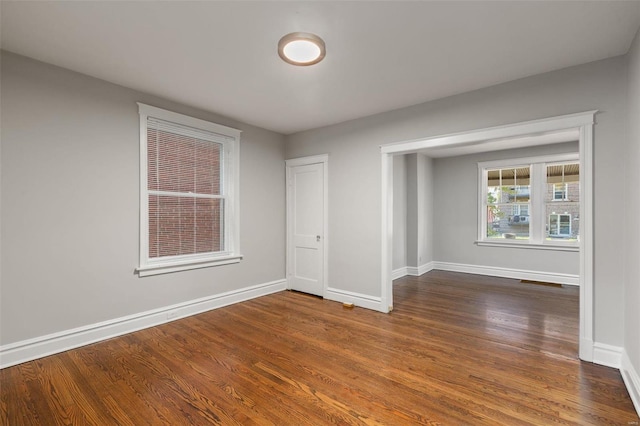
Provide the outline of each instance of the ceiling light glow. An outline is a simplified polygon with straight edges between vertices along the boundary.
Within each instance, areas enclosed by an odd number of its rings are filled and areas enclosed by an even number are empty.
[[[314,34],[298,32],[288,34],[281,38],[278,44],[278,52],[280,57],[285,61],[293,65],[306,66],[315,64],[321,61],[325,55],[325,45],[323,40]]]

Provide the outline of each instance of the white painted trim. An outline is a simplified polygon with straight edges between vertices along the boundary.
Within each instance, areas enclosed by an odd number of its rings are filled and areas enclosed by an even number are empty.
[[[621,360],[622,356],[623,348],[597,342],[594,342],[593,347],[593,363],[619,369],[621,366]]]
[[[504,138],[513,138],[566,130],[579,130],[580,189],[581,193],[580,200],[581,233],[580,250],[580,296],[579,357],[586,361],[593,361],[593,347],[584,343],[593,341],[594,329],[594,308],[593,295],[594,291],[593,208],[593,192],[594,188],[593,175],[593,132],[597,110],[584,112],[477,130],[390,144],[381,146],[381,235],[382,239],[381,254],[381,294],[386,295],[392,290],[391,271],[391,244],[389,240],[393,232],[392,214],[393,188],[393,176],[388,173],[392,168],[392,156],[416,152],[429,148],[449,146],[458,146],[470,143],[481,144]]]
[[[434,261],[421,265],[418,267],[407,267],[407,275],[414,276],[420,276],[434,269]]]
[[[0,368],[4,368],[111,338],[169,322],[178,319],[285,290],[286,286],[286,280],[282,279],[274,281],[168,306],[106,321],[34,338],[5,345],[0,347]]]
[[[547,224],[544,195],[546,191],[546,166],[561,163],[579,161],[579,152],[553,155],[545,155],[510,159],[506,159],[478,162],[478,234],[476,246],[514,247],[528,249],[568,251],[579,251],[579,242],[565,242],[553,240],[547,241],[545,229]],[[530,167],[530,214],[531,222],[529,227],[530,235],[528,240],[512,240],[496,238],[487,238],[487,201],[488,191],[487,178],[489,169],[506,168]]]
[[[579,275],[546,272],[525,270],[510,268],[497,267],[465,264],[447,262],[433,261],[433,269],[438,270],[448,271],[499,277],[526,280],[545,282],[570,285],[579,285]]]
[[[214,123],[171,111],[148,105],[143,103],[137,102],[140,115],[148,116],[189,126],[206,130],[236,139],[239,139],[242,131],[237,129]]]
[[[592,125],[597,110],[582,112],[512,124],[487,128],[466,132],[462,132],[420,139],[387,144],[381,146],[381,154],[404,154],[416,152],[424,149],[447,146],[451,147],[470,143],[487,142],[498,139],[519,137],[552,132]]]
[[[579,161],[579,153],[562,153],[564,154],[550,155],[543,155],[528,157],[523,157],[512,159],[504,159],[478,162],[478,169],[484,169],[503,168],[507,167],[510,168],[525,167],[532,164],[547,163],[558,163],[574,161]]]
[[[238,254],[231,256],[211,257],[201,260],[192,259],[182,262],[171,263],[153,264],[137,268],[136,271],[140,277],[162,274],[194,269],[238,263],[242,260],[243,256]]]
[[[551,244],[541,244],[513,241],[515,240],[504,240],[496,239],[496,241],[485,240],[483,241],[474,241],[477,246],[499,247],[506,248],[519,248],[533,250],[541,250],[562,251],[577,252],[581,251],[579,245],[575,244],[570,245],[568,244],[561,244],[555,243]]]
[[[407,275],[410,276],[420,276],[419,268],[417,267],[407,267]]]
[[[432,261],[427,263],[419,266],[419,274],[422,275],[431,271],[434,269],[434,262]]]
[[[581,337],[579,340],[580,359],[587,360],[585,359],[593,360],[593,355],[594,349],[593,351],[594,344],[593,340],[589,339],[586,339]]]
[[[306,165],[328,162],[329,157],[328,154],[321,154],[319,155],[309,156],[285,160],[286,166],[291,167]]]
[[[579,147],[580,159],[580,221],[580,307],[579,311],[580,319],[579,330],[580,342],[587,340],[594,341],[594,316],[595,310],[593,297],[594,291],[594,223],[593,218],[594,206],[593,195],[594,191],[593,124],[585,123],[580,129]],[[582,360],[589,361],[593,360],[593,351],[589,348],[580,345],[579,355]]]
[[[317,155],[285,160],[286,176],[286,263],[285,267],[287,284],[287,289],[291,289],[291,283],[289,277],[293,276],[291,269],[293,266],[293,251],[294,245],[292,239],[291,226],[291,222],[293,207],[290,189],[292,184],[291,175],[291,169],[294,167],[316,164],[322,164],[323,168],[323,233],[322,237],[323,241],[323,279],[323,297],[327,298],[328,286],[328,260],[329,238],[328,220],[329,204],[329,182],[328,180],[329,154],[321,154]]]
[[[241,131],[214,123],[155,107],[138,102],[139,114],[140,149],[139,153],[140,163],[139,195],[140,199],[139,236],[139,263],[135,271],[141,277],[152,275],[237,263],[243,258],[240,252],[240,213],[239,205],[240,195],[239,191],[240,173],[240,139]],[[219,252],[167,257],[149,258],[148,213],[149,209],[148,200],[150,192],[147,186],[148,171],[147,158],[147,129],[149,117],[161,119],[178,124],[212,132],[221,136],[219,143],[223,146],[224,153],[223,157],[222,178],[224,187],[222,196],[216,198],[225,198],[224,225],[224,252]]]
[[[640,417],[640,376],[632,364],[626,351],[623,349],[622,353],[620,370],[622,377],[637,413]]]
[[[357,306],[386,313],[388,312],[388,308],[382,302],[382,298],[344,290],[333,288],[328,288],[324,299],[345,303],[352,303]]]
[[[391,274],[391,279],[394,280],[401,278],[408,275],[408,267],[405,266],[397,269],[393,270]]]
[[[387,309],[382,312],[388,312],[393,309],[393,285],[391,276],[392,272],[393,222],[393,207],[394,203],[393,182],[393,155],[381,155],[381,172],[382,176],[381,197],[381,251],[382,255],[381,260],[381,282],[380,293],[382,297],[381,305]]]
[[[405,276],[420,276],[434,269],[433,266],[435,262],[428,262],[428,263],[421,265],[418,267],[405,266],[392,271],[392,279],[395,280],[401,278]]]

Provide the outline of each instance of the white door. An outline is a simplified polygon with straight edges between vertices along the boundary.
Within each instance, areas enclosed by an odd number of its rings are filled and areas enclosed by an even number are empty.
[[[326,156],[319,156],[325,161],[306,164],[311,161],[318,161],[318,157],[314,157],[291,160],[287,161],[288,214],[287,219],[288,236],[287,241],[287,263],[288,287],[291,289],[320,296],[324,296],[325,252],[325,216],[326,212],[325,193],[325,174]]]

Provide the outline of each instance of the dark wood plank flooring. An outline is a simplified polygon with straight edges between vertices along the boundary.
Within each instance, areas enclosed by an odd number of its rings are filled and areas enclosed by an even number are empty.
[[[45,425],[70,424],[114,425],[251,424],[299,425],[347,424],[540,425],[629,425],[639,421],[618,371],[577,360],[578,288],[535,285],[507,279],[434,271],[419,277],[407,277],[394,282],[395,311],[388,315],[359,308],[345,309],[341,304],[293,292],[274,294],[5,369],[0,372],[0,412],[3,425]]]

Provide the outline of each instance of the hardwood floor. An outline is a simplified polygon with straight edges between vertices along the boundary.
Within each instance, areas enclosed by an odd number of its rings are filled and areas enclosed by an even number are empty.
[[[274,424],[278,425],[369,424],[518,425],[523,424],[632,425],[639,421],[618,371],[577,360],[578,289],[521,283],[515,280],[433,271],[420,277],[407,277],[394,282],[395,311],[388,315],[359,308],[346,309],[340,304],[293,292],[282,292],[5,369],[0,372],[2,425],[59,424],[128,425],[161,424]]]

